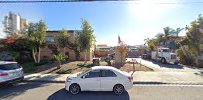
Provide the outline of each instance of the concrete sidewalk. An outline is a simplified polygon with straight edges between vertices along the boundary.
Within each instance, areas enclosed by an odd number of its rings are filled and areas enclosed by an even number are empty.
[[[203,84],[203,73],[201,72],[148,72],[138,71],[134,73],[133,76],[134,83],[158,83],[175,84]]]
[[[203,85],[203,72],[148,72],[138,71],[133,74],[134,85],[135,84],[158,84],[156,83],[163,84],[199,84]],[[26,75],[24,81],[27,82],[39,82],[56,83],[64,83],[66,79],[70,74],[38,74],[38,73],[36,74]]]
[[[35,74],[25,75],[24,80],[24,81],[29,82],[43,82],[58,83],[64,83],[66,79],[70,74],[43,74],[37,73]]]

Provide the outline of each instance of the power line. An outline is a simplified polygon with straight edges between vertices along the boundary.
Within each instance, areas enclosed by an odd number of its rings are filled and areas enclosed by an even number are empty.
[[[8,0],[10,1],[6,0],[2,0],[1,2],[0,0],[0,3],[41,3],[45,2],[43,3],[54,2],[86,2],[101,1],[140,1],[138,0]]]
[[[104,3],[109,2],[116,4],[141,4],[141,2],[138,2],[142,0],[9,0],[10,1],[6,0],[2,0],[1,2],[0,0],[0,3],[46,3],[59,2],[63,2],[61,3],[66,2],[98,2],[102,3],[100,2]],[[152,4],[157,4],[161,5],[164,4],[162,5],[167,4],[202,4],[203,2],[203,1],[192,1],[190,2],[155,2]],[[130,1],[128,2],[122,2],[123,1]],[[117,1],[121,1],[119,2]]]

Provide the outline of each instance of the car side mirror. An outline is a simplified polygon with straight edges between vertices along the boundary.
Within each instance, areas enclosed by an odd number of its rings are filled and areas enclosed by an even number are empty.
[[[85,79],[87,75],[88,77],[89,73],[87,73],[81,77],[83,78],[81,79]]]
[[[86,75],[82,76],[82,79],[86,79],[85,78]]]

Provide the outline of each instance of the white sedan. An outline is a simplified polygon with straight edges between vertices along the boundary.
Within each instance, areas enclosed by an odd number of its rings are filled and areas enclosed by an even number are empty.
[[[81,91],[112,91],[116,94],[122,94],[125,90],[130,89],[133,87],[133,79],[129,73],[121,71],[113,67],[109,66],[95,66],[86,71],[81,73],[77,73],[67,77],[65,84],[65,89],[71,93],[72,94],[77,94]]]

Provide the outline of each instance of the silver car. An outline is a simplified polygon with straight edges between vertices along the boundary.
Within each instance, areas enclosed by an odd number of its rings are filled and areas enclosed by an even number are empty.
[[[0,85],[5,84],[9,84],[17,82],[22,81],[24,77],[23,68],[16,62],[10,62],[4,61],[0,61]]]

